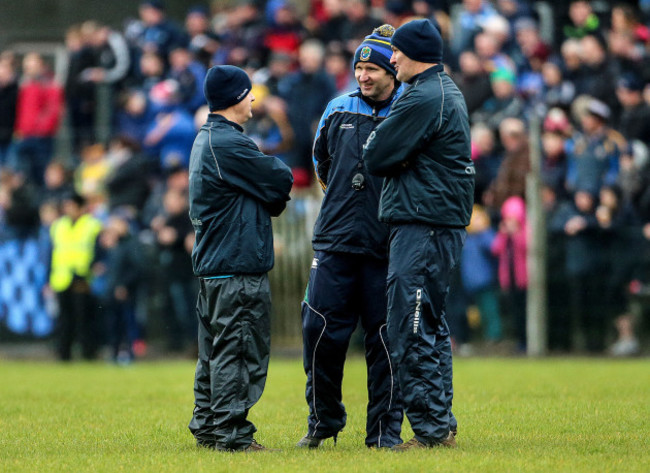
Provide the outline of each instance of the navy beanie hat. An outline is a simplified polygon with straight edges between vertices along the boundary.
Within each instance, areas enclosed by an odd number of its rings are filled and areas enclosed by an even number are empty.
[[[391,25],[385,24],[374,29],[371,35],[367,36],[355,52],[353,63],[353,69],[360,62],[369,62],[378,65],[394,76],[397,75],[394,66],[389,62],[392,54],[390,38],[392,37],[395,31]]]
[[[236,66],[226,65],[221,65],[210,68],[207,73],[204,82],[204,94],[209,106],[210,111],[223,110],[239,103],[250,93],[252,86],[251,81],[246,72]]]
[[[392,37],[391,42],[393,46],[401,51],[409,58],[415,61],[427,63],[442,63],[443,42],[437,26],[427,19],[409,21],[397,29]]]

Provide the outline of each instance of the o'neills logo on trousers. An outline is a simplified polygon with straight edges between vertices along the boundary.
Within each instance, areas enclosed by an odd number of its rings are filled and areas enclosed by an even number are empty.
[[[241,94],[237,96],[237,100],[242,100],[246,95],[249,91],[249,90],[247,87]]]
[[[413,333],[417,333],[420,321],[421,307],[422,289],[417,289],[416,294],[416,303],[414,316],[413,329]]]

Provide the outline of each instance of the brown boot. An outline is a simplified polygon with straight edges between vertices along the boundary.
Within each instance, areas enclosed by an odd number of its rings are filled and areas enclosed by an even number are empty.
[[[230,449],[221,447],[218,445],[214,446],[215,450],[219,451],[235,453],[237,452],[252,453],[263,451],[280,451],[275,449],[270,449],[260,444],[254,439],[253,439],[250,445],[245,448],[239,449]]]
[[[438,447],[456,448],[457,446],[453,432],[449,432],[448,436],[443,440],[430,445],[425,444],[419,441],[415,437],[405,443],[396,445],[391,448],[391,450],[399,452],[410,450],[431,448]]]
[[[254,439],[253,439],[251,444],[243,450],[246,453],[251,453],[263,451],[280,451],[277,449],[271,449],[264,446],[260,444]]]
[[[457,448],[456,437],[457,432],[455,431],[450,431],[446,439],[445,439],[437,445],[449,448]]]

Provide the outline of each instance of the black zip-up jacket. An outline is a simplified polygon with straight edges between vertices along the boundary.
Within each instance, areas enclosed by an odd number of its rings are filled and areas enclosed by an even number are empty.
[[[416,223],[448,227],[463,227],[469,224],[473,202],[475,169],[470,157],[470,129],[465,101],[459,90],[440,65],[436,65],[413,77],[408,86],[393,106],[389,115],[371,134],[364,148],[363,158],[370,173],[385,177],[380,203],[379,219],[389,224]]]
[[[328,105],[321,118],[314,143],[313,160],[318,179],[325,193],[318,218],[315,224],[313,239],[313,250],[319,250],[367,255],[382,259],[387,257],[388,226],[377,219],[379,200],[383,179],[369,174],[362,159],[362,147],[369,135],[386,117],[399,92],[382,102],[376,103],[365,100],[359,90],[334,98]],[[356,175],[357,188],[352,187]]]
[[[190,158],[189,197],[190,203],[189,213],[196,236],[192,257],[194,273],[200,277],[239,274],[263,274],[273,267],[274,260],[272,230],[270,217],[279,215],[284,209],[294,180],[290,170],[278,157],[264,155],[249,137],[244,135],[242,127],[216,114],[210,114],[206,123],[199,131],[194,143]]]

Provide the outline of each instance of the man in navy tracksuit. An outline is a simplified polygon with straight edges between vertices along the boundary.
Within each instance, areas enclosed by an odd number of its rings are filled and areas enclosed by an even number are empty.
[[[230,451],[256,451],[265,449],[252,438],[256,428],[247,418],[248,410],[260,399],[266,380],[270,347],[270,292],[267,274],[274,262],[271,216],[278,216],[286,207],[293,180],[290,169],[278,158],[264,155],[249,137],[244,135],[241,125],[251,117],[252,92],[250,80],[244,71],[233,66],[215,66],[208,71],[204,84],[204,90],[211,112],[198,133],[191,152],[189,185],[190,215],[196,237],[192,255],[194,273],[199,277],[200,289],[197,304],[199,328],[199,352],[194,385],[195,407],[189,427],[200,446]]]
[[[379,219],[390,225],[388,283],[388,337],[407,416],[416,437],[408,442],[394,446],[395,451],[441,445],[454,447],[457,424],[452,412],[452,358],[449,331],[445,318],[445,307],[451,272],[459,260],[473,203],[474,169],[470,156],[470,131],[464,98],[444,70],[442,63],[442,41],[439,32],[430,20],[413,20],[397,29],[391,40],[393,54],[390,60],[397,70],[397,79],[408,84],[400,98],[394,104],[389,115],[369,137],[362,155],[371,174],[385,177],[380,204]]]
[[[355,77],[360,87],[357,91],[340,96],[329,103],[321,119],[315,140],[313,158],[318,179],[325,193],[314,231],[313,246],[315,252],[307,292],[302,308],[304,352],[304,368],[307,376],[306,399],[309,406],[308,433],[297,445],[301,447],[317,448],[325,438],[336,437],[346,424],[346,412],[342,402],[341,387],[345,357],[351,336],[360,318],[365,334],[366,359],[368,367],[368,405],[365,443],[370,447],[390,447],[401,442],[400,433],[403,414],[396,380],[391,366],[386,335],[386,284],[388,227],[376,219],[382,179],[368,175],[362,156],[362,147],[371,131],[384,119],[398,94],[399,84],[395,79],[395,72],[390,63],[390,37],[394,30],[390,25],[384,25],[365,38],[357,50],[353,62]]]

